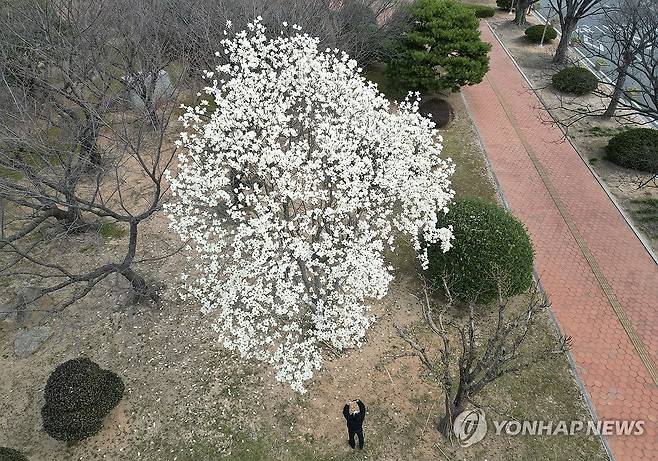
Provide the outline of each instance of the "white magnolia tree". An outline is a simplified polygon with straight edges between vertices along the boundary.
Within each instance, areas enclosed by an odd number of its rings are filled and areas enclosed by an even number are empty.
[[[446,252],[451,246],[451,228],[437,228],[437,213],[444,212],[453,195],[449,181],[454,168],[450,159],[441,159],[441,139],[434,131],[432,122],[417,114],[417,101],[404,100],[395,111],[373,83],[364,80],[352,59],[336,50],[318,50],[319,40],[299,32],[300,28],[294,24],[290,33],[269,38],[259,19],[223,43],[225,63],[206,75],[213,82],[206,90],[210,101],[188,109],[183,118],[187,131],[180,136],[183,148],[176,174],[169,178],[176,201],[168,207],[175,230],[193,245],[199,258],[198,275],[188,279],[186,294],[200,302],[204,312],[215,314],[213,325],[225,347],[238,351],[242,356],[272,363],[279,379],[303,393],[303,384],[322,363],[322,346],[328,344],[340,350],[359,345],[373,320],[365,300],[383,298],[393,274],[383,255],[398,233],[409,235],[425,263],[424,242],[440,243]]]

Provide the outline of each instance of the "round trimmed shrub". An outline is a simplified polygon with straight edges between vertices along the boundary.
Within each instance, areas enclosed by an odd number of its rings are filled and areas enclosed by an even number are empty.
[[[624,167],[634,169],[651,173],[658,174],[658,130],[647,128],[633,128],[618,134],[609,140],[606,150],[607,159],[614,163]]]
[[[551,26],[546,27],[546,32],[544,36],[545,25],[533,25],[535,26],[528,27],[525,31],[525,35],[528,40],[534,43],[541,43],[542,37],[544,37],[544,41],[545,43],[549,42],[553,40],[557,37],[557,31]]]
[[[11,448],[5,447],[0,447],[0,461],[28,461],[27,457],[17,450]]]
[[[431,98],[421,103],[419,107],[419,111],[422,115],[431,119],[436,124],[437,128],[444,128],[454,119],[454,111],[451,105],[446,100],[438,98]]]
[[[579,95],[584,95],[592,92],[596,90],[598,86],[598,79],[592,72],[585,68],[574,66],[565,68],[553,75],[552,80],[553,86],[560,91],[568,94]]]
[[[98,365],[87,358],[78,358],[66,362],[57,367],[49,377],[44,392],[45,404],[42,410],[43,429],[52,437],[58,440],[70,442],[80,440],[96,434],[101,428],[104,417],[113,409],[123,396],[124,385],[120,377],[110,371],[101,369]]]
[[[509,10],[511,6],[511,1],[513,0],[496,0],[496,4],[498,8]]]
[[[438,245],[430,245],[428,252],[429,263],[428,274],[432,281],[442,287],[443,276],[447,277],[452,296],[459,301],[466,302],[474,301],[479,304],[488,304],[497,298],[499,281],[504,295],[511,296],[524,292],[531,286],[532,280],[534,253],[530,239],[522,223],[507,211],[492,203],[479,199],[468,198],[456,202],[447,214],[440,213],[439,226],[452,225],[454,234],[453,247],[445,254]]]

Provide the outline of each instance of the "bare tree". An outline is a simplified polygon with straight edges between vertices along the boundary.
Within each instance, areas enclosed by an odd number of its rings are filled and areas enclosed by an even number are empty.
[[[0,276],[39,285],[33,301],[55,292],[65,292],[65,298],[56,308],[64,308],[84,296],[111,274],[120,274],[130,283],[139,298],[157,299],[157,293],[136,269],[139,228],[158,211],[167,192],[163,171],[172,163],[175,153],[171,127],[178,114],[178,98],[183,88],[183,72],[165,71],[172,60],[165,55],[166,44],[157,32],[159,26],[145,5],[129,5],[135,14],[130,20],[123,17],[129,2],[119,1],[109,4],[101,0],[77,3],[65,0],[44,2],[35,1],[13,2],[11,10],[2,16],[1,23],[3,47],[0,101],[0,197],[3,203],[3,227],[0,242]],[[124,228],[127,233],[123,250],[105,262],[79,266],[65,260],[53,260],[49,248],[54,242],[68,239],[74,233],[84,232],[108,224]]]
[[[270,30],[277,32],[283,29],[282,23],[297,24],[303,27],[303,32],[319,37],[323,47],[339,48],[355,59],[365,68],[378,59],[386,51],[385,41],[402,32],[406,19],[403,6],[408,2],[402,0],[191,0],[184,2],[169,0],[161,0],[163,7],[163,20],[166,24],[166,34],[184,38],[173,42],[183,50],[171,50],[179,56],[182,52],[191,58],[190,68],[199,73],[216,65],[214,53],[219,50],[221,40],[225,38],[223,32],[229,23],[237,30],[243,29],[248,22],[259,16],[263,17],[263,22]]]
[[[558,64],[562,64],[566,61],[568,48],[572,35],[576,30],[579,21],[587,17],[599,14],[601,13],[604,0],[549,0],[550,6],[557,12],[560,24],[562,34],[553,61]]]
[[[396,325],[399,334],[411,348],[410,352],[399,355],[409,355],[418,357],[425,368],[443,389],[445,412],[438,425],[439,432],[450,438],[455,419],[486,386],[505,375],[517,373],[570,348],[570,338],[562,336],[543,350],[530,353],[525,345],[531,335],[539,314],[549,308],[549,302],[536,285],[520,299],[510,299],[503,296],[500,289],[494,312],[485,313],[487,306],[478,306],[472,301],[465,306],[454,306],[447,283],[444,280],[444,291],[448,301],[439,306],[431,300],[428,288],[424,288],[424,297],[421,301],[424,319],[432,334],[440,340],[442,347],[438,354],[433,354],[411,334]]]
[[[592,35],[592,40],[585,41],[583,45],[589,57],[597,61],[611,64],[611,77],[614,82],[608,106],[602,115],[607,118],[614,116],[621,99],[624,95],[629,101],[637,98],[627,95],[627,84],[632,67],[637,59],[643,57],[647,49],[654,60],[652,49],[656,51],[656,46],[658,22],[655,4],[652,0],[619,0],[619,3],[603,6],[604,14],[599,32]],[[655,93],[649,90],[648,94]],[[639,61],[640,66],[645,65]]]
[[[565,129],[583,119],[594,116],[609,118],[614,116],[617,120],[637,125],[649,124],[658,120],[658,5],[651,0],[620,0],[619,4],[605,6],[602,24],[596,31],[587,32],[581,46],[590,59],[602,64],[602,72],[606,72],[608,77],[601,80],[593,95],[600,98],[600,103],[594,103],[589,99],[582,101],[578,98],[557,94],[558,106],[550,109],[560,109],[561,116],[559,122]],[[653,183],[653,179],[643,176],[634,181],[643,187]]]

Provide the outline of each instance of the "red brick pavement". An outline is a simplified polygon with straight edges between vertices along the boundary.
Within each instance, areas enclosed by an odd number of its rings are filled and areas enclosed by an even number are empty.
[[[536,267],[552,303],[552,308],[564,333],[573,337],[573,355],[577,369],[600,420],[645,420],[646,430],[643,436],[608,436],[607,441],[616,460],[658,460],[658,387],[652,369],[658,361],[658,267],[569,142],[560,142],[563,133],[556,127],[542,123],[538,114],[539,101],[487,25],[481,27],[483,39],[492,43],[491,68],[483,83],[463,90],[465,97],[502,190],[512,210],[528,227],[536,250]]]

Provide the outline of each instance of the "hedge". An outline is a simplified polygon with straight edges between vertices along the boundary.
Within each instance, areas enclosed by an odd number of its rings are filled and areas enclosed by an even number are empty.
[[[447,214],[440,213],[439,226],[453,225],[454,240],[452,249],[444,253],[438,245],[430,245],[428,249],[429,265],[428,276],[437,286],[441,286],[443,277],[448,277],[451,293],[454,298],[463,302],[474,301],[479,304],[487,304],[497,298],[499,280],[503,285],[503,295],[512,296],[526,291],[532,283],[533,263],[534,254],[530,239],[523,225],[507,211],[492,203],[483,200],[469,198],[456,202]]]
[[[598,78],[591,72],[588,69],[581,67],[574,66],[565,68],[553,75],[552,80],[553,86],[560,91],[566,93],[576,95],[584,95],[592,92],[596,90],[598,86]]]
[[[658,130],[647,128],[633,128],[616,135],[610,139],[606,149],[606,157],[612,162],[621,166],[651,173],[658,174]]]

